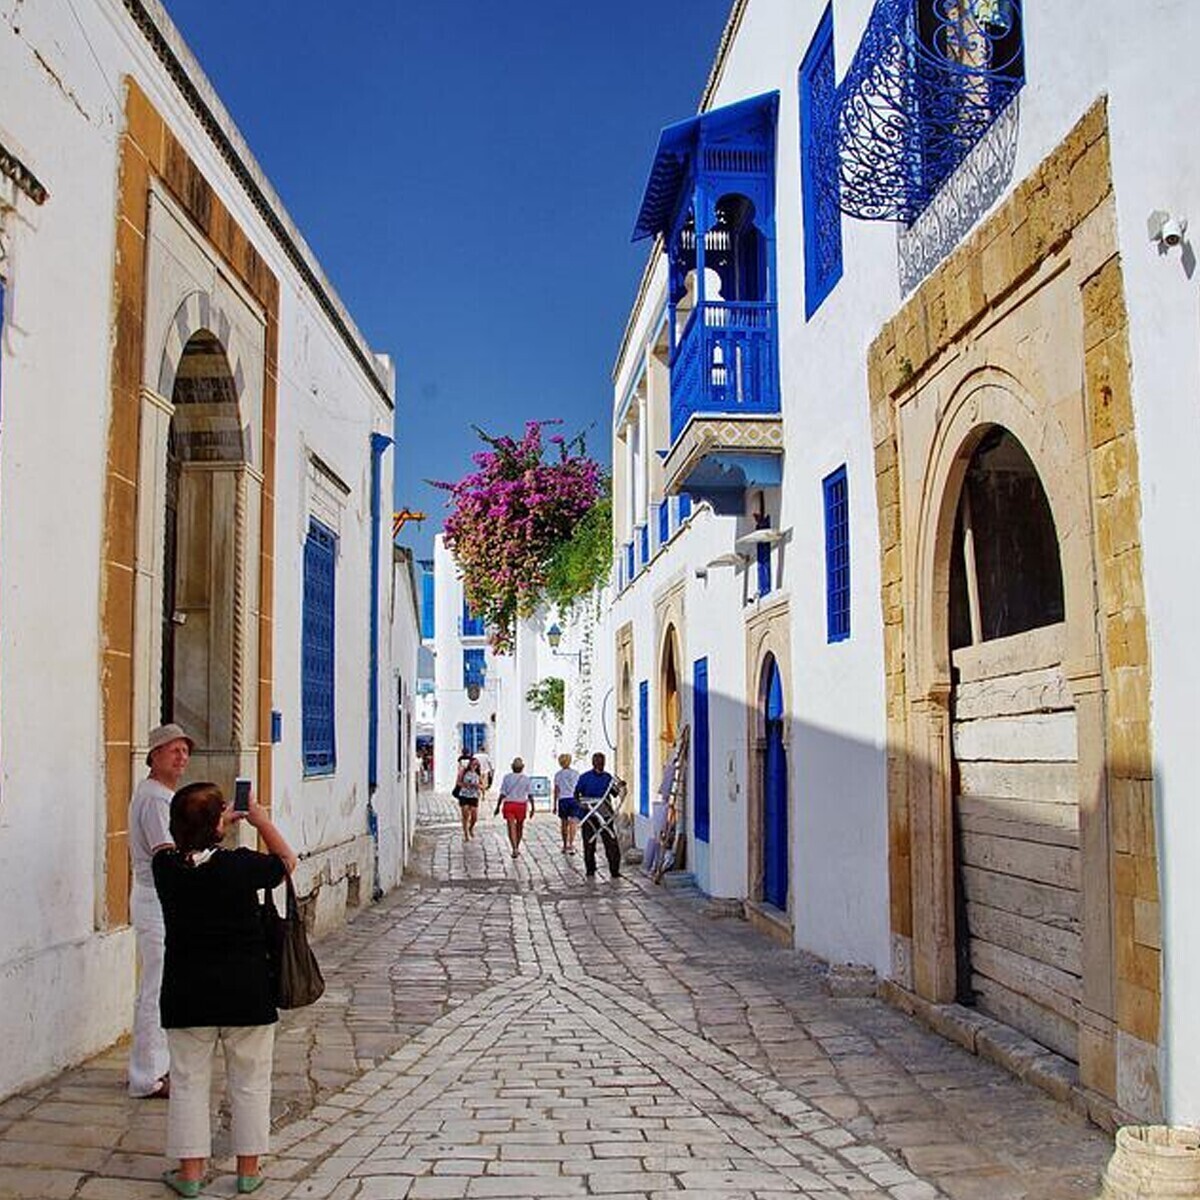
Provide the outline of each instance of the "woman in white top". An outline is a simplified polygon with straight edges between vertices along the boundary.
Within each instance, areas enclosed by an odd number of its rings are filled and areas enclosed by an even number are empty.
[[[524,773],[524,762],[520,757],[513,759],[511,772],[505,776],[501,783],[497,808],[506,820],[513,858],[518,857],[526,816],[532,817],[533,809],[530,781]]]
[[[575,840],[582,809],[574,795],[580,774],[571,768],[572,756],[568,753],[562,753],[558,758],[560,769],[553,778],[553,793],[561,826],[562,842],[562,852],[575,855]]]

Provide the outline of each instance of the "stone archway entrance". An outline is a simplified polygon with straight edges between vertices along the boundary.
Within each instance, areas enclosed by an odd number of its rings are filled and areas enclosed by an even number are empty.
[[[1078,1012],[1082,988],[1081,881],[1077,723],[1074,699],[1063,668],[1066,649],[1064,593],[1058,531],[1038,472],[1018,438],[1000,425],[975,431],[958,498],[949,557],[950,714],[954,860],[956,989],[958,999],[1023,1031],[1073,1061],[1078,1059]]]
[[[762,875],[761,898],[763,902],[782,912],[787,912],[789,887],[788,799],[785,736],[785,709],[780,671],[774,655],[768,655],[763,664],[760,680],[759,703],[763,734],[759,768],[761,780],[762,811],[761,864]]]
[[[660,687],[661,707],[659,724],[660,738],[659,767],[665,764],[678,740],[681,727],[682,705],[680,687],[678,640],[674,625],[669,625],[664,633],[660,673]]]

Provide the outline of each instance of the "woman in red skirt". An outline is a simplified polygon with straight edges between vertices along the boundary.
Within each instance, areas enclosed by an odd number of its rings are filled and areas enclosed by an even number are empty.
[[[524,771],[524,761],[520,757],[513,759],[511,772],[506,774],[500,786],[497,808],[506,821],[513,859],[518,857],[526,817],[533,815],[533,803],[530,782]]]

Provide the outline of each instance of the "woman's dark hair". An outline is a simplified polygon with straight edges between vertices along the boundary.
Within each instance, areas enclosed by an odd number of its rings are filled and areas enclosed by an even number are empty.
[[[171,797],[169,829],[177,850],[185,854],[206,850],[220,843],[219,822],[226,803],[219,787],[212,782],[197,782],[182,787]]]

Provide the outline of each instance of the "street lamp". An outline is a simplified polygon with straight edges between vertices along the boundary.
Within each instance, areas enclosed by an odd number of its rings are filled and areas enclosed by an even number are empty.
[[[550,646],[552,656],[576,660],[576,669],[580,668],[582,657],[582,652],[560,652],[558,648],[562,640],[563,632],[557,623],[553,623],[546,632],[546,638]]]

